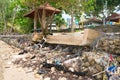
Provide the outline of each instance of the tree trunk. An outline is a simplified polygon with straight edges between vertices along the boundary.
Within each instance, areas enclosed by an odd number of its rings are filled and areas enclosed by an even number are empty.
[[[37,9],[35,7],[34,19],[34,32],[36,32],[37,26]]]
[[[12,25],[10,29],[10,31],[11,33],[14,27],[14,23],[16,16],[16,9],[13,13]]]
[[[7,24],[5,13],[3,9],[2,13],[4,25],[4,28],[3,30],[6,34]]]
[[[7,25],[6,19],[5,18],[5,14],[4,17],[4,31],[6,31]]]
[[[74,16],[73,17],[73,13],[72,11],[71,18],[71,32],[74,32],[73,24],[73,20]]]
[[[46,25],[46,15],[45,6],[44,6],[42,14],[42,18],[41,21],[42,19],[41,23],[42,21],[41,26],[43,30],[42,31],[42,32],[45,37],[46,37],[47,33],[48,33],[48,29]]]
[[[103,25],[105,28],[106,20],[105,21],[106,17],[104,13],[103,14]]]
[[[48,17],[47,25],[46,23],[47,26],[45,27],[48,27],[50,24],[50,28],[49,33],[52,33],[52,26],[53,18],[55,13],[54,11],[50,17]],[[47,29],[48,29],[49,28],[47,28]]]

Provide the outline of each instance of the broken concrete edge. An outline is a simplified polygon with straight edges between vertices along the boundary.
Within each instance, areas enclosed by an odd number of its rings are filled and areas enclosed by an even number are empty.
[[[100,36],[102,35],[102,32],[97,31],[92,29],[86,29],[85,28],[84,33],[79,33],[75,34],[77,33],[70,34],[70,32],[68,36],[67,34],[65,35],[62,34],[54,35],[47,36],[46,41],[46,43],[55,44],[62,44],[69,45],[73,45],[78,46],[76,45],[81,46],[90,46],[90,44]]]

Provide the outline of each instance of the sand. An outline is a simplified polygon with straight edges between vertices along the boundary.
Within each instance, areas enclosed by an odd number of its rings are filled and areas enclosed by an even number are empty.
[[[31,72],[27,73],[27,70],[25,70],[22,68],[18,67],[18,68],[14,65],[11,63],[11,61],[10,57],[13,55],[17,54],[20,50],[12,46],[11,46],[0,40],[0,80],[37,80],[37,78],[35,78],[34,73],[35,72]]]

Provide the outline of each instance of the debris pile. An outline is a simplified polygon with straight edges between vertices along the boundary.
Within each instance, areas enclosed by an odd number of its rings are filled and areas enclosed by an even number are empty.
[[[111,34],[107,35],[99,40],[98,44],[97,45],[97,49],[100,50],[114,54],[120,54],[120,34]]]
[[[119,75],[120,77],[120,74],[117,72],[120,66],[120,55],[119,57],[120,49],[120,38],[118,34],[116,35],[107,34],[107,35],[103,37],[96,41],[94,50],[89,47],[83,46],[85,47],[75,46],[59,45],[45,44],[43,45],[44,42],[40,43],[34,43],[34,44],[27,38],[21,38],[7,39],[3,39],[4,41],[17,47],[21,48],[21,52],[17,55],[15,55],[11,56],[12,60],[13,63],[18,67],[27,68],[28,70],[28,72],[35,71],[38,76],[40,80],[102,80],[103,78],[107,80],[109,76],[109,78],[118,78]],[[117,74],[111,74],[115,72]],[[105,74],[107,73],[108,75]]]

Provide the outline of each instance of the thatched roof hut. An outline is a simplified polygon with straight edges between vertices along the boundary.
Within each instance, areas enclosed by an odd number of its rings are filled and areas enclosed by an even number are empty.
[[[108,22],[109,21],[120,22],[120,14],[114,13],[112,15],[107,17]]]
[[[53,7],[48,3],[47,3],[43,5],[41,5],[38,7],[38,11],[40,15],[40,17],[41,17],[43,10],[44,9],[45,9],[46,15],[46,17],[48,17],[52,15],[53,14],[57,14],[61,12],[62,11]],[[25,14],[24,17],[27,17],[34,18],[34,16],[35,10],[34,10],[30,11],[30,12]]]

